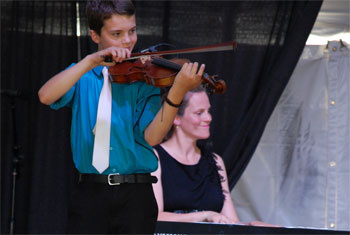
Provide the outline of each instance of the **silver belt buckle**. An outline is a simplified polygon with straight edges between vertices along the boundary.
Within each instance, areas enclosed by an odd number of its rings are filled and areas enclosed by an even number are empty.
[[[115,175],[119,175],[119,173],[115,173],[113,174],[109,174],[108,177],[108,184],[111,185],[120,185],[120,183],[112,183],[111,180],[111,176]]]

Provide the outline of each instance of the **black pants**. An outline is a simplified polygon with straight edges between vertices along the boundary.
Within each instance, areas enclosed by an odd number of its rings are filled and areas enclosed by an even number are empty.
[[[67,233],[72,234],[154,234],[158,213],[158,208],[151,183],[123,184],[116,186],[111,186],[107,184],[85,182],[77,185],[72,194],[69,211],[68,228]]]

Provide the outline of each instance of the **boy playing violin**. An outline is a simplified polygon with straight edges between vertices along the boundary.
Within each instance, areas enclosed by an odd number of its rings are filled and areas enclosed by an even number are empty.
[[[92,40],[98,45],[98,51],[87,56],[77,63],[73,64],[53,77],[45,83],[38,93],[41,102],[55,109],[65,106],[72,107],[71,145],[75,166],[80,175],[79,183],[72,193],[69,209],[68,233],[131,233],[135,234],[144,233],[154,233],[158,210],[151,184],[157,181],[149,174],[157,169],[158,163],[151,146],[159,144],[170,128],[177,113],[178,107],[187,91],[196,87],[201,83],[201,79],[204,69],[204,64],[199,67],[197,63],[186,63],[177,75],[164,103],[160,104],[159,89],[142,82],[127,84],[108,83],[107,66],[117,66],[130,56],[137,41],[137,37],[134,6],[130,0],[120,0],[108,1],[96,0],[88,2],[86,11]],[[104,131],[101,136],[109,136],[107,154],[98,152],[100,140],[97,141],[97,134],[101,127],[96,124],[99,119],[98,115],[108,113],[108,106],[110,111],[104,125],[110,127],[110,131]],[[98,103],[102,89],[111,99],[111,104],[103,106]],[[111,57],[113,62],[105,62],[105,57]],[[97,164],[102,161],[104,168]],[[107,155],[107,167],[105,160]]]

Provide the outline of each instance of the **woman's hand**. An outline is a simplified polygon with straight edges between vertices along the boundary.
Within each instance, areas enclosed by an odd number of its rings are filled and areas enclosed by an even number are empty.
[[[248,223],[248,225],[253,226],[268,227],[282,227],[278,225],[269,224],[261,221],[252,221]]]
[[[219,213],[212,211],[206,211],[206,215],[205,222],[221,223],[224,224],[234,224],[235,222],[231,219]]]

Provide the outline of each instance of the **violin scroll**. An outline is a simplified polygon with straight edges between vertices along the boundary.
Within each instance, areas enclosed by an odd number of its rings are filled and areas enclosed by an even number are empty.
[[[206,73],[204,75],[203,73],[202,79],[210,86],[213,93],[219,94],[223,94],[226,90],[226,84],[224,80],[216,80],[217,75],[213,75],[211,76]]]

